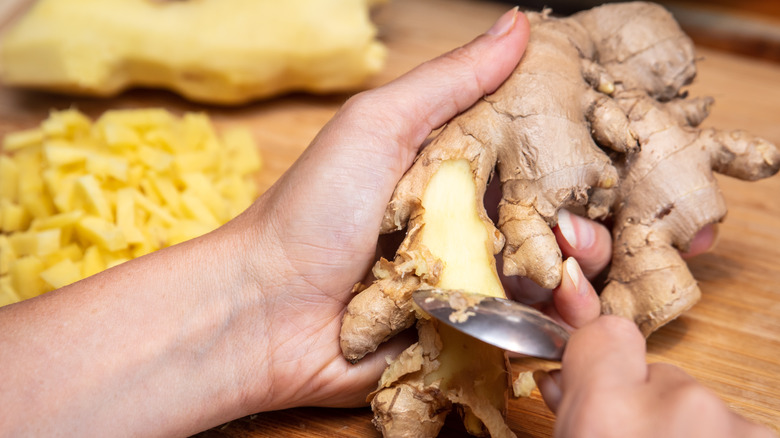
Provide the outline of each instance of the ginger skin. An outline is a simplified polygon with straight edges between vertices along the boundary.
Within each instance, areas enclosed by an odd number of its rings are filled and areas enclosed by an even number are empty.
[[[603,313],[620,315],[632,319],[646,336],[687,310],[697,302],[702,293],[678,250],[686,251],[695,234],[705,225],[721,221],[727,212],[725,203],[712,170],[749,181],[775,174],[780,166],[780,152],[768,142],[741,131],[727,132],[712,129],[696,130],[686,121],[676,119],[668,110],[668,105],[649,98],[643,93],[617,92],[616,98],[626,109],[631,108],[632,123],[639,135],[643,150],[619,166],[623,183],[618,191],[613,232],[613,257],[607,285],[601,295]],[[671,183],[669,175],[684,175]]]
[[[603,6],[574,16],[592,33],[592,39],[597,42],[601,64],[617,84],[612,98],[629,116],[631,130],[636,134],[640,144],[639,152],[614,159],[621,181],[617,189],[608,194],[600,193],[593,197],[614,197],[610,210],[614,216],[613,237],[613,257],[607,285],[601,295],[603,313],[620,315],[632,319],[646,336],[693,306],[702,293],[678,250],[686,251],[692,239],[703,226],[722,221],[726,213],[725,202],[712,171],[751,181],[772,176],[780,167],[780,151],[771,143],[742,131],[725,131],[695,128],[707,117],[712,98],[686,99],[680,89],[691,82],[696,72],[693,43],[681,30],[671,15],[660,6],[643,3],[632,3],[619,8],[615,5]],[[644,38],[625,39],[623,28]],[[599,206],[591,209],[592,217],[603,213]],[[606,16],[622,20],[605,21]],[[626,67],[625,59],[630,59],[631,68]]]

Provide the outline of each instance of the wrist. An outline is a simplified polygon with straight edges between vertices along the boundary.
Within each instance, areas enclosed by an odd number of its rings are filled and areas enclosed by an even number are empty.
[[[213,269],[219,272],[218,299],[225,307],[223,311],[215,313],[213,323],[220,333],[219,338],[223,351],[217,356],[220,368],[224,367],[231,378],[222,390],[231,396],[227,409],[230,419],[272,409],[276,407],[274,385],[278,382],[273,370],[274,338],[276,329],[272,316],[274,300],[284,292],[278,279],[284,277],[285,266],[284,255],[272,234],[273,225],[267,223],[270,219],[264,207],[264,198],[261,198],[242,214],[212,233],[202,237],[199,246],[215,256]]]
[[[165,374],[169,375],[171,396],[176,399],[169,399],[170,407],[183,414],[180,432],[191,434],[255,412],[248,403],[256,394],[252,394],[248,382],[265,379],[268,364],[263,359],[267,354],[269,342],[262,329],[266,324],[264,297],[261,289],[262,281],[257,278],[248,248],[252,246],[249,228],[227,225],[211,233],[169,249],[171,254],[160,254],[162,260],[173,260],[176,265],[170,268],[170,278],[164,273],[169,299],[163,299],[162,307],[168,310],[166,327],[159,327],[160,347],[157,367],[164,372],[156,376],[163,383]],[[171,427],[176,419],[171,418]]]

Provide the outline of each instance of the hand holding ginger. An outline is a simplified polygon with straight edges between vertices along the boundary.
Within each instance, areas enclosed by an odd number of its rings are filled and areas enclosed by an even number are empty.
[[[383,353],[354,367],[342,357],[338,342],[341,316],[355,282],[360,281],[373,260],[376,238],[386,205],[397,182],[430,132],[500,84],[518,61],[528,35],[519,24],[502,23],[472,43],[416,69],[387,86],[353,97],[322,131],[302,157],[280,181],[243,214],[210,234],[132,261],[56,291],[0,309],[0,360],[5,366],[0,401],[0,430],[10,436],[102,433],[153,436],[188,435],[252,413],[296,406],[362,406],[385,365]],[[389,355],[401,350],[403,339],[383,350]]]

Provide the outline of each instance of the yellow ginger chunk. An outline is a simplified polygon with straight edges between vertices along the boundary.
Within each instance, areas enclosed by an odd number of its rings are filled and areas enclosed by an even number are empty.
[[[14,289],[11,283],[11,276],[2,276],[0,279],[0,307],[8,304],[12,304],[16,302],[21,301],[21,299]]]
[[[43,152],[46,163],[52,166],[56,167],[68,165],[81,162],[85,160],[89,152],[81,148],[75,147],[66,141],[56,139],[46,142],[43,146]]]
[[[47,291],[47,287],[40,275],[44,269],[44,263],[36,256],[29,255],[18,258],[11,263],[9,270],[10,284],[13,289],[20,299],[25,299],[32,298]]]
[[[191,194],[193,198],[202,202],[219,222],[225,221],[228,217],[227,204],[222,201],[223,198],[216,188],[213,182],[208,179],[203,173],[188,173],[181,176],[186,188],[184,194]]]
[[[5,136],[0,163],[0,305],[10,304],[63,286],[129,260],[209,232],[247,208],[257,195],[253,174],[262,162],[249,132],[234,128],[220,136],[204,113],[188,113],[179,118],[162,109],[109,111],[94,122],[77,110],[52,112],[40,127]]]
[[[3,142],[3,150],[7,152],[13,151],[34,145],[40,144],[43,138],[43,132],[38,129],[33,129],[31,130],[20,131],[6,135],[6,136]]]
[[[73,261],[77,261],[83,259],[83,251],[80,245],[74,242],[69,244],[66,246],[56,250],[47,255],[43,259],[45,266],[52,266],[66,259]]]
[[[96,178],[91,174],[87,174],[77,179],[77,186],[81,191],[80,195],[81,199],[85,201],[87,210],[92,213],[108,221],[113,221],[113,215],[111,209],[104,193],[100,187],[100,185]]]
[[[8,236],[4,234],[0,234],[0,276],[5,276],[9,271],[10,265],[12,261],[16,259],[16,254],[9,240]]]
[[[44,219],[36,220],[31,224],[30,229],[36,230],[55,229],[53,228],[62,229],[76,224],[76,223],[85,213],[80,210],[74,210],[63,213],[59,213]]]
[[[85,134],[90,128],[91,124],[90,119],[80,112],[74,109],[70,109],[51,113],[49,118],[42,122],[40,129],[46,137],[51,138],[73,139],[79,135]]]
[[[81,262],[81,275],[83,279],[102,271],[106,268],[105,262],[99,249],[96,245],[92,245],[85,250],[83,258]]]
[[[124,188],[117,192],[117,219],[116,224],[123,234],[126,241],[130,244],[138,244],[144,241],[143,235],[136,225],[134,193],[133,189]]]
[[[27,231],[11,234],[8,239],[15,254],[20,256],[31,255],[35,255],[41,257],[45,256],[61,248],[61,229],[52,229],[37,232],[33,231]]]
[[[66,258],[48,268],[40,273],[40,277],[50,286],[54,289],[62,287],[75,282],[81,279],[81,272],[79,266],[69,259]]]
[[[5,197],[0,200],[0,230],[7,232],[19,231],[25,229],[30,220],[29,214],[25,208],[14,203]]]
[[[335,2],[316,0],[241,0],[163,1],[141,0],[39,0],[5,35],[0,51],[0,62],[3,66],[2,79],[5,84],[42,88],[54,91],[103,96],[112,95],[132,86],[159,87],[175,91],[192,100],[223,104],[235,104],[291,91],[336,92],[357,89],[383,67],[386,51],[376,37],[378,31],[370,19],[370,7],[378,0],[342,0]],[[137,144],[127,130],[110,126],[110,139]],[[124,120],[118,125],[138,128]],[[151,119],[159,114],[136,116]]]
[[[128,244],[123,232],[115,225],[111,222],[102,218],[94,216],[85,216],[78,221],[77,228],[78,235],[91,244],[95,244],[104,249],[111,251],[115,251],[127,248]]]
[[[225,131],[224,140],[229,152],[231,158],[230,162],[234,164],[235,170],[240,174],[251,173],[260,169],[262,163],[258,154],[254,153],[255,147],[251,137],[250,133],[242,129],[230,129]]]
[[[86,156],[86,171],[106,181],[110,177],[123,182],[128,181],[129,169],[129,163],[127,159],[98,153],[93,153]]]
[[[186,216],[194,220],[200,220],[208,224],[217,224],[218,222],[217,218],[211,212],[203,201],[194,193],[187,191],[182,195],[183,207]]]
[[[112,147],[133,147],[139,145],[141,142],[139,134],[131,127],[120,123],[108,122],[108,121],[99,126],[100,129],[106,144]]]
[[[0,199],[8,200],[16,203],[17,193],[18,169],[15,161],[4,155],[0,155]]]

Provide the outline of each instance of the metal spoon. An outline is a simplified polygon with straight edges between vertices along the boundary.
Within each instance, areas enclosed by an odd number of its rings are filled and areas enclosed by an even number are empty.
[[[513,353],[553,360],[560,360],[569,335],[565,329],[553,320],[533,308],[512,300],[490,297],[458,291],[438,289],[416,290],[412,296],[416,304],[432,317],[470,336]]]

